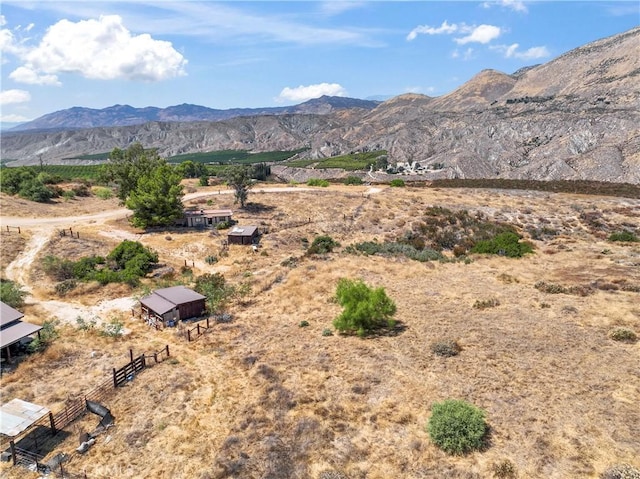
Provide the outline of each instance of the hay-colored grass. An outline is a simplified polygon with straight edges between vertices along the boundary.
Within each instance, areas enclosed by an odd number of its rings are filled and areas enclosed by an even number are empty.
[[[231,283],[251,282],[253,294],[242,304],[232,305],[233,323],[219,324],[193,344],[177,337],[173,330],[156,331],[128,316],[125,325],[132,333],[115,341],[68,327],[48,352],[26,359],[15,372],[2,378],[3,399],[29,398],[55,409],[67,397],[90,389],[128,358],[130,347],[137,354],[170,345],[173,360],[149,369],[105,401],[116,418],[116,425],[84,456],[74,458],[68,470],[87,472],[87,477],[246,478],[271,477],[319,478],[328,471],[349,478],[492,477],[495,465],[509,459],[520,478],[576,477],[595,478],[613,464],[627,463],[638,467],[640,416],[638,412],[640,343],[629,344],[613,341],[607,336],[614,326],[640,330],[639,292],[596,289],[587,296],[543,293],[533,286],[539,280],[571,286],[623,279],[640,285],[640,247],[608,243],[577,218],[578,209],[599,209],[611,226],[634,220],[639,200],[513,191],[384,188],[379,193],[367,194],[367,187],[332,187],[311,192],[250,193],[250,201],[263,205],[258,211],[233,211],[238,222],[268,228],[259,253],[235,245],[212,266],[203,261],[207,254],[219,254],[221,236],[184,230],[144,233],[139,240],[159,251],[161,261],[174,267],[178,278],[185,259],[196,275],[220,270]],[[400,258],[354,256],[341,251],[356,241],[393,239],[420,218],[421,211],[432,205],[481,211],[499,221],[518,221],[523,229],[548,222],[561,230],[559,236],[535,242],[536,252],[522,259],[476,256],[472,262],[422,263]],[[396,317],[405,328],[400,334],[368,338],[321,334],[341,309],[331,298],[341,277],[358,278],[373,286],[383,286],[399,307]],[[463,399],[485,410],[491,433],[487,449],[466,456],[451,458],[430,443],[425,427],[432,403],[450,398]],[[318,257],[305,256],[301,241],[326,233],[343,245],[338,252]],[[432,354],[428,345],[445,337],[456,339],[462,351],[449,359]],[[497,298],[501,306],[480,310],[473,307],[476,300]],[[214,195],[215,208],[233,207],[232,198]],[[60,449],[71,452],[78,444],[75,433]],[[25,471],[5,468],[6,477],[27,477]],[[105,290],[110,298],[125,291]]]

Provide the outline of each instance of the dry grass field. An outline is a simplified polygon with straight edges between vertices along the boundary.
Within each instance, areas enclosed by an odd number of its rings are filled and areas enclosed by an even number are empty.
[[[231,323],[218,324],[191,344],[171,329],[156,331],[129,314],[119,313],[129,333],[115,340],[75,328],[75,318],[61,317],[60,336],[45,352],[30,356],[2,378],[2,402],[18,397],[59,411],[67,400],[88,391],[129,360],[129,348],[137,355],[170,345],[172,358],[147,370],[105,400],[117,421],[84,456],[74,456],[66,469],[86,473],[88,478],[309,478],[313,479],[460,478],[596,478],[612,465],[626,463],[640,467],[640,343],[616,342],[608,336],[615,326],[640,332],[640,243],[607,242],[608,233],[640,225],[640,200],[509,190],[336,187],[291,189],[274,192],[254,188],[249,195],[250,207],[233,215],[240,224],[254,224],[265,230],[258,253],[232,244],[226,257],[222,251],[223,232],[177,230],[140,233],[122,219],[76,225],[81,239],[50,235],[24,277],[34,292],[25,309],[28,321],[41,322],[49,317],[40,303],[57,298],[40,265],[45,254],[74,258],[87,254],[104,254],[124,238],[134,238],[158,251],[162,263],[174,268],[174,279],[189,282],[189,273],[221,272],[230,284],[251,283],[251,293],[243,302],[230,305]],[[417,262],[408,259],[348,254],[344,248],[359,241],[397,239],[421,220],[429,206],[468,210],[515,226],[535,245],[535,252],[521,259],[475,255],[468,261]],[[322,334],[341,310],[332,299],[339,278],[361,279],[371,286],[382,286],[397,305],[397,333],[365,338]],[[432,403],[450,398],[463,399],[485,410],[490,429],[485,449],[465,456],[448,456],[432,444],[425,429]],[[87,306],[101,300],[142,294],[125,286],[85,286],[65,300]],[[336,252],[321,256],[305,256],[304,241],[326,233],[342,245]],[[22,253],[31,233],[27,227],[23,240],[2,236],[2,271]],[[71,436],[56,450],[72,453],[77,446],[79,433],[95,428],[96,416],[88,415],[70,427]],[[211,195],[192,202],[201,207],[236,209],[232,197],[210,187]],[[456,340],[462,349],[458,356],[445,358],[432,354],[430,344],[443,339]],[[2,466],[6,478],[38,477],[24,470]],[[516,475],[496,475],[496,466],[511,461]],[[540,282],[565,287],[565,293],[546,293]],[[3,196],[3,216],[15,207]],[[484,309],[474,307],[476,300],[496,304]],[[219,258],[212,266],[204,261],[209,254]],[[166,280],[148,279],[151,289]],[[38,215],[64,216],[43,210]]]

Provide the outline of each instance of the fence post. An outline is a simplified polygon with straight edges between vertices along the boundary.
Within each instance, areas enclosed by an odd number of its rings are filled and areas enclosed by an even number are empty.
[[[13,440],[11,440],[10,443],[10,447],[13,463],[14,467],[16,465],[17,461],[15,446],[15,444]]]
[[[206,320],[207,328],[211,327],[210,326],[210,319],[208,316]]]
[[[133,350],[131,348],[130,351],[130,362],[133,362],[134,358],[133,354]]]
[[[49,418],[52,434],[54,436],[55,436],[57,432],[54,419],[52,412],[49,412]]]
[[[154,358],[154,362],[157,363],[158,363],[157,352],[154,352],[153,356]]]
[[[20,235],[21,231],[19,225],[18,228],[18,232]]]
[[[117,369],[113,368],[113,380],[114,388],[117,388],[117,381],[116,374],[116,370]]]
[[[201,334],[200,329],[200,325],[198,322],[197,327],[197,335],[199,336]]]
[[[188,342],[191,342],[191,332],[188,328],[187,330],[187,336]]]
[[[166,352],[168,358],[170,354],[169,353],[169,346],[167,343],[166,348]]]

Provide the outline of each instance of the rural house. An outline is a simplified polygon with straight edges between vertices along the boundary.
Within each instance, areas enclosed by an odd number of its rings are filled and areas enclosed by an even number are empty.
[[[206,312],[205,296],[183,286],[175,286],[156,290],[150,295],[140,299],[143,319],[149,322],[159,321],[166,326],[174,326],[179,321],[201,316]]]
[[[16,352],[23,339],[37,333],[38,334],[43,327],[22,321],[24,314],[16,310],[3,302],[0,302],[0,348],[2,352],[2,357],[10,361],[12,351]]]
[[[228,243],[231,244],[249,245],[257,243],[259,235],[258,226],[235,226],[228,232]]]
[[[177,226],[194,227],[198,227],[202,228],[209,227],[213,227],[222,222],[231,222],[232,218],[232,210],[214,210],[212,209],[208,210],[200,209],[198,210],[188,210],[184,212],[184,216],[176,221]]]

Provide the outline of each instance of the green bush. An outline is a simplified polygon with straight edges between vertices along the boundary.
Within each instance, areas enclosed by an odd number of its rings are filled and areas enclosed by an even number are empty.
[[[116,318],[112,318],[110,321],[102,325],[100,332],[102,336],[113,338],[118,338],[124,334],[124,323],[120,319]]]
[[[301,322],[300,320],[299,327],[308,327],[310,325],[308,321],[304,320],[302,320]]]
[[[107,200],[113,197],[113,192],[110,188],[102,187],[97,187],[95,191],[95,195],[99,198],[103,200]]]
[[[405,184],[404,180],[400,179],[393,179],[392,181],[391,179],[390,186],[393,187],[404,187],[405,185]]]
[[[440,448],[449,454],[460,455],[482,448],[483,440],[487,431],[487,425],[485,421],[485,413],[480,409],[462,400],[446,400],[440,403],[434,403],[431,409],[431,416],[428,422],[427,427],[431,440]]]
[[[233,223],[230,221],[222,221],[216,224],[216,229],[219,230],[228,229],[231,227]]]
[[[209,175],[207,174],[200,176],[199,181],[199,186],[209,186]]]
[[[361,185],[363,184],[363,180],[359,177],[355,176],[348,176],[344,181],[345,186],[346,185]]]
[[[493,239],[487,240],[482,240],[476,243],[470,251],[474,253],[487,254],[497,254],[509,257],[522,257],[524,254],[531,253],[533,250],[530,244],[520,242],[520,238],[516,233],[510,232],[504,232],[496,235]]]
[[[28,180],[20,184],[19,196],[26,199],[36,202],[46,202],[55,197],[56,195],[54,191],[36,179]]]
[[[67,279],[55,285],[55,292],[60,296],[65,296],[69,292],[73,290],[77,285],[77,281],[74,279]]]
[[[316,237],[307,251],[308,254],[324,254],[332,252],[334,248],[340,247],[340,244],[327,235],[322,235],[317,237]]]
[[[58,332],[56,328],[60,320],[54,319],[52,320],[45,320],[42,325],[42,328],[39,332],[38,336],[30,343],[28,347],[29,352],[40,352],[44,350],[52,341],[58,337]]]
[[[638,338],[635,332],[629,329],[620,327],[615,329],[609,334],[610,338],[616,341],[631,343],[636,342]]]
[[[432,249],[428,248],[419,249],[412,245],[398,242],[389,242],[381,243],[369,241],[355,244],[346,251],[353,253],[356,251],[369,255],[379,254],[386,256],[404,256],[413,260],[423,262],[443,259],[442,254]]]
[[[333,334],[332,330],[328,328],[324,328],[322,332],[322,336],[326,337],[330,336],[334,335]]]
[[[309,186],[326,187],[328,187],[330,183],[329,182],[329,181],[322,179],[312,178],[308,180],[306,184]]]
[[[608,240],[612,242],[636,242],[640,241],[637,235],[630,231],[624,230],[626,231],[612,233],[609,237]]]
[[[27,294],[23,289],[21,285],[13,281],[0,279],[0,301],[14,308],[21,308],[24,304],[24,300]]]
[[[392,316],[396,313],[396,305],[386,294],[385,290],[381,287],[373,289],[368,287],[365,283],[359,280],[344,279],[339,280],[336,290],[336,301],[344,308],[342,313],[333,321],[334,328],[343,333],[355,333],[361,337],[374,330],[382,328],[395,326]]]

